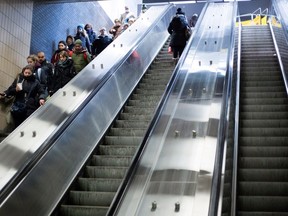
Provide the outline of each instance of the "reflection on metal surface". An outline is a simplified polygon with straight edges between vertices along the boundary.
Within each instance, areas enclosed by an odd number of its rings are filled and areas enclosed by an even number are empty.
[[[168,37],[166,29],[172,14],[172,6],[151,7],[145,16],[150,16],[149,22],[140,20],[135,22],[131,28],[138,28],[137,31],[125,32],[114,41],[114,45],[119,43],[123,46],[109,46],[66,86],[51,97],[47,103],[42,107],[30,118],[1,143],[0,148],[0,188],[2,188],[33,155],[38,149],[43,147],[49,137],[59,129],[62,125],[87,98],[107,73],[112,72],[105,84],[97,92],[82,108],[80,112],[58,137],[46,153],[14,190],[1,205],[0,215],[50,215],[56,205],[100,140],[143,75],[147,68],[153,60]],[[130,52],[134,46],[138,55],[136,59]],[[114,67],[114,63],[119,60],[121,64]],[[152,42],[156,36],[160,39]],[[33,130],[36,136],[32,139]],[[152,22],[155,22],[150,30]]]
[[[119,209],[116,215],[135,215],[139,216],[160,215],[208,215],[210,197],[216,150],[217,146],[219,123],[221,111],[224,79],[227,69],[228,51],[231,34],[231,23],[225,21],[233,19],[233,3],[210,3],[196,33],[192,39],[187,56],[179,69],[177,78],[161,114],[146,144],[146,148],[140,161],[139,166]],[[151,212],[149,207],[154,200],[158,203],[155,212]]]

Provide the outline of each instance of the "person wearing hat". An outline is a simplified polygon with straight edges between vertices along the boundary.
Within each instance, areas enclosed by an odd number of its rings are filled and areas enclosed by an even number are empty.
[[[79,39],[83,42],[82,43],[83,48],[86,48],[89,53],[91,53],[91,47],[89,38],[85,30],[84,31],[84,26],[83,24],[79,24],[77,27],[77,31],[75,37],[74,35],[74,39],[75,41]]]
[[[133,13],[132,14],[129,10],[129,7],[127,6],[125,6],[125,11],[122,15],[121,13],[120,20],[121,24],[127,23],[130,18],[134,18],[134,19],[136,18]]]
[[[114,21],[114,25],[112,27],[109,31],[110,34],[112,34],[112,39],[114,40],[121,34],[123,26],[122,25],[121,21],[119,19],[115,19]]]
[[[170,47],[172,48],[173,54],[173,59],[177,64],[178,59],[181,55],[186,45],[186,40],[187,40],[186,36],[186,32],[187,28],[190,28],[187,21],[185,14],[180,7],[179,9],[178,7],[176,14],[172,19],[167,29],[169,33],[171,36]]]
[[[100,33],[96,40],[95,40],[93,44],[94,50],[94,55],[96,56],[98,55],[113,41],[111,37],[106,34],[106,29],[105,27],[101,27],[99,31]]]
[[[72,53],[72,52],[68,50],[68,49],[67,45],[65,41],[62,40],[58,42],[58,48],[54,53],[51,59],[51,63],[55,66],[55,63],[56,65],[59,59],[59,54],[61,51],[65,51],[68,52],[68,53],[71,57]]]
[[[91,56],[87,49],[82,46],[82,41],[79,39],[77,39],[74,44],[75,44],[74,47],[72,57],[71,57],[74,63],[74,66],[77,74],[85,67],[88,65],[91,60]]]

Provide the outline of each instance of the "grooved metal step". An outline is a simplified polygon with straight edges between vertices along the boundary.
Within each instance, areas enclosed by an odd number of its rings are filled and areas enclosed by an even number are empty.
[[[167,55],[167,50],[169,43],[169,39],[163,47],[154,61],[149,68],[123,108],[102,141],[98,146],[87,165],[82,172],[83,173],[76,181],[68,195],[66,201],[61,205],[59,215],[68,216],[86,216],[90,215],[105,216],[116,193],[130,165],[132,159],[137,151],[146,132],[155,110],[162,96],[173,71],[175,66],[171,55]]]
[[[237,211],[236,215],[243,216],[274,216],[288,215],[288,103],[287,94],[277,58],[271,34],[268,26],[243,26],[242,36],[242,42],[240,84],[240,104],[238,164],[237,177]]]

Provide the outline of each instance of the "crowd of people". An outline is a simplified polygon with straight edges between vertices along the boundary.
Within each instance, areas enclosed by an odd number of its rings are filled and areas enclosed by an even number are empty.
[[[120,19],[115,19],[114,24],[108,31],[111,35],[107,35],[105,26],[99,29],[99,34],[97,35],[91,24],[82,25],[78,25],[75,36],[69,35],[65,39],[58,42],[58,48],[54,53],[50,61],[47,60],[44,52],[40,51],[36,54],[32,54],[27,57],[27,64],[18,75],[11,85],[4,92],[0,93],[0,98],[10,97],[14,97],[14,101],[11,107],[11,114],[13,118],[15,127],[18,126],[40,106],[44,105],[47,98],[52,96],[57,91],[63,87],[85,67],[89,62],[103,51],[103,50],[135,21],[136,17],[130,12],[126,5],[125,11],[120,17]],[[189,26],[184,12],[179,7],[176,13],[168,27],[168,31],[171,35],[171,41],[170,45],[173,51],[173,59],[179,58],[186,44],[185,34],[183,29]],[[144,4],[142,8],[142,13],[146,12],[147,8]]]
[[[47,60],[44,52],[40,51],[36,54],[32,54],[27,57],[27,64],[17,76],[13,82],[4,92],[0,93],[0,99],[14,97],[10,112],[13,118],[14,126],[18,126],[37,109],[44,104],[48,97],[50,97],[58,90],[63,87],[85,67],[92,59],[96,57],[114,40],[131,25],[133,24],[136,18],[129,10],[130,9],[125,5],[125,12],[121,15],[119,19],[115,19],[114,25],[107,31],[112,35],[108,35],[105,27],[99,28],[99,35],[93,30],[93,26],[88,23],[86,25],[80,24],[78,25],[74,36],[68,35],[65,40],[58,41],[58,48],[53,54],[51,61]],[[147,9],[146,6],[141,9]]]

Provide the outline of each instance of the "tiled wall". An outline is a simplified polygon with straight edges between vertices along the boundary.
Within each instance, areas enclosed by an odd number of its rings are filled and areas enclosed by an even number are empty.
[[[77,25],[89,23],[92,24],[94,30],[98,33],[98,29],[103,26],[108,27],[112,26],[113,23],[99,4],[98,2],[79,2],[75,3],[54,4],[38,3],[34,3],[33,19],[33,23],[31,43],[31,53],[37,53],[38,51],[42,51],[46,54],[47,60],[50,60],[53,53],[57,47],[58,42],[61,40],[66,40],[66,36],[70,34],[74,36],[76,32]]]
[[[26,58],[29,54],[30,48],[30,43],[32,23],[33,2],[30,0],[1,0],[0,3],[0,92],[6,89],[12,82],[16,76],[26,64]],[[6,110],[3,104],[0,104],[0,131],[4,129],[6,125]]]

